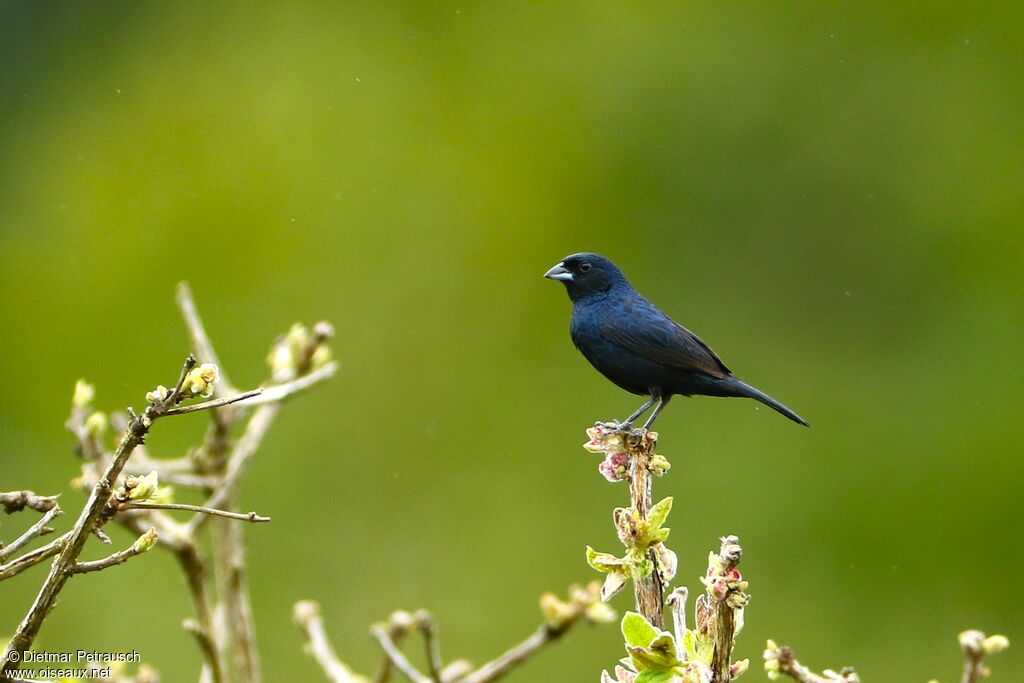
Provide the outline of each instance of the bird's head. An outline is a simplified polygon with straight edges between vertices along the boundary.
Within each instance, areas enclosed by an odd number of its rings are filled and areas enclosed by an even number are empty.
[[[545,273],[544,277],[563,282],[571,299],[575,301],[592,296],[604,294],[617,285],[626,284],[626,279],[616,266],[605,257],[592,253],[578,253],[566,257]]]

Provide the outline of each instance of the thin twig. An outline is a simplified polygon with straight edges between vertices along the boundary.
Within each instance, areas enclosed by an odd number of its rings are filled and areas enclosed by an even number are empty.
[[[561,636],[565,631],[554,631],[544,624],[531,636],[492,661],[485,664],[461,680],[460,683],[487,683],[495,680],[506,674],[517,665],[531,657],[541,649]]]
[[[35,538],[42,535],[47,525],[57,516],[63,513],[59,506],[55,505],[48,512],[19,537],[6,546],[0,548],[0,562],[4,561],[26,544]]]
[[[134,556],[147,552],[148,548],[143,547],[137,542],[123,550],[119,551],[99,560],[91,561],[80,561],[75,564],[72,571],[77,574],[98,571],[124,563]],[[150,531],[156,536],[155,530]]]
[[[280,401],[333,377],[337,373],[338,363],[332,361],[315,370],[295,379],[265,387],[262,393],[259,397],[247,402],[245,406],[256,406]]]
[[[437,634],[437,626],[433,617],[427,610],[419,610],[414,616],[417,627],[423,637],[425,646],[429,677],[433,683],[442,683],[442,671],[444,667],[440,651],[440,644]]]
[[[424,675],[413,666],[393,641],[386,625],[377,624],[370,628],[371,633],[378,642],[385,654],[394,666],[412,683],[432,683],[430,678]]]
[[[60,552],[62,545],[72,535],[68,532],[47,544],[31,551],[0,566],[0,581],[10,578],[33,566],[42,562]]]
[[[390,679],[394,666],[391,659],[385,651],[380,667],[372,679],[373,683],[387,683]],[[400,646],[407,634],[406,629],[394,628],[390,631],[391,640],[396,646]]]
[[[328,638],[324,628],[319,604],[313,601],[300,601],[294,606],[293,615],[295,623],[306,635],[310,654],[314,657],[329,679],[334,683],[357,683],[360,679],[338,657]]]
[[[265,390],[261,387],[256,388],[242,393],[215,399],[192,405],[170,409],[164,413],[168,416],[180,415],[218,408],[261,395]]]
[[[129,510],[133,509],[148,510],[182,510],[223,517],[242,521],[257,522],[271,522],[271,517],[260,516],[256,512],[238,513],[203,506],[175,503],[154,503],[129,501],[118,504],[118,510]]]

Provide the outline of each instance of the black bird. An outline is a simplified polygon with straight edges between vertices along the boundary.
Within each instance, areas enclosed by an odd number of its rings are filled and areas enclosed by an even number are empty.
[[[773,398],[736,378],[711,349],[694,334],[665,315],[632,287],[618,268],[608,258],[592,253],[579,253],[568,256],[545,273],[545,277],[563,282],[573,304],[570,332],[574,344],[596,369],[618,386],[634,394],[649,396],[649,400],[619,425],[625,428],[657,402],[644,428],[649,429],[673,395],[695,395],[754,398],[801,425],[810,426],[800,416]]]

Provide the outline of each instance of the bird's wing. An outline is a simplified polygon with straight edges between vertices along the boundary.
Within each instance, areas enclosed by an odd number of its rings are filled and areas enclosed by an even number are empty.
[[[711,349],[697,336],[665,315],[645,299],[637,298],[618,305],[613,314],[603,316],[599,326],[601,336],[635,354],[652,361],[681,370],[704,373],[717,377],[725,378],[731,376],[731,372]]]

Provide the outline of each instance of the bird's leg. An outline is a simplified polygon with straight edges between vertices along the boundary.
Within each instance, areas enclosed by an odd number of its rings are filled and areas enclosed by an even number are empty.
[[[655,420],[670,400],[671,395],[663,397],[659,397],[660,401],[643,427],[644,430],[648,430],[651,427]]]
[[[619,429],[631,429],[631,423],[652,406],[656,399],[654,394],[638,409],[624,421],[618,423]]]

